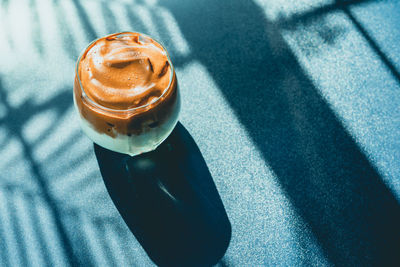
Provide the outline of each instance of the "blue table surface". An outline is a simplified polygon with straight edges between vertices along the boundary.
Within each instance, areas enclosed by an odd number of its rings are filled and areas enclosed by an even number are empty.
[[[94,39],[113,32],[134,31],[146,33],[161,41],[169,51],[177,72],[183,103],[180,121],[195,140],[206,162],[232,225],[232,236],[226,253],[217,266],[361,266],[382,263],[384,259],[394,260],[395,248],[399,248],[400,152],[400,1],[248,0],[193,1],[163,0],[0,0],[0,266],[69,266],[71,254],[83,266],[155,266],[119,216],[105,188],[93,150],[93,144],[80,130],[72,99],[72,90],[75,62],[80,52]]]

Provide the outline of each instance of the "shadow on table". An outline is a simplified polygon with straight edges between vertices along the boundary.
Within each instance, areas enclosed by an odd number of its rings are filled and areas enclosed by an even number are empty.
[[[237,116],[245,127],[268,164],[279,179],[282,188],[319,242],[327,258],[334,264],[347,266],[360,265],[389,265],[399,262],[400,252],[400,207],[376,170],[371,164],[346,129],[309,79],[281,35],[278,26],[266,19],[262,10],[252,1],[182,1],[170,0],[162,3],[173,15],[190,47],[194,60],[198,60],[206,67]],[[336,36],[330,36],[329,42],[334,44]]]
[[[153,261],[160,266],[205,266],[215,264],[224,254],[229,244],[231,233],[231,226],[223,205],[206,164],[196,144],[182,124],[178,123],[172,134],[154,151],[133,157],[110,151],[94,144],[95,152],[106,187],[114,203],[128,226]]]

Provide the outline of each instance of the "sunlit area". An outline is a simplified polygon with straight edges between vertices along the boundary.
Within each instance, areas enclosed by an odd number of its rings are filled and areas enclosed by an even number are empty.
[[[0,0],[0,266],[162,266],[151,256],[142,236],[127,225],[103,180],[105,175],[92,141],[83,133],[73,96],[74,79],[78,58],[92,41],[113,33],[129,31],[143,33],[157,40],[167,50],[176,75],[181,104],[178,127],[184,127],[198,148],[195,153],[202,159],[231,226],[229,244],[213,266],[386,266],[399,264],[400,238],[400,107],[400,5],[399,1],[249,0],[234,1],[188,0]],[[159,184],[165,193],[177,202],[167,185]]]

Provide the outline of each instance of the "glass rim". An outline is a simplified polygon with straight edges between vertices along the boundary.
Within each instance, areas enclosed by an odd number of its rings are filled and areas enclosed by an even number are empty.
[[[93,106],[100,109],[108,112],[112,112],[123,113],[130,112],[142,109],[154,104],[158,102],[166,93],[171,87],[174,76],[175,71],[169,55],[167,51],[163,45],[157,40],[149,36],[149,35],[138,32],[123,31],[125,32],[120,32],[107,35],[103,37],[98,38],[89,43],[89,44],[83,51],[78,58],[75,68],[75,74],[80,88],[82,93],[82,97],[87,101]],[[89,97],[86,93],[82,85],[81,80],[79,74],[79,66],[82,57],[97,41],[114,36],[126,36],[132,34],[138,34],[139,36],[143,36],[152,40],[159,44],[165,52],[167,57],[168,62],[171,67],[170,77],[169,82],[166,88],[165,88],[160,96],[148,103],[144,105],[127,109],[118,109],[106,107],[96,102]]]

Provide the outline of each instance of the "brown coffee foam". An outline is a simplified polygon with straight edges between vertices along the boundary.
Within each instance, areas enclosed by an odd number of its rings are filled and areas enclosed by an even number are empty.
[[[80,60],[78,70],[81,83],[87,96],[97,103],[105,107],[116,109],[127,109],[145,105],[149,103],[161,95],[164,90],[169,84],[171,71],[166,53],[161,46],[151,39],[147,37],[138,38],[141,36],[136,33],[126,33],[123,35],[114,35],[102,38],[98,40],[88,48]]]
[[[146,64],[147,68],[142,66],[132,65],[132,58],[123,58],[127,54],[124,46],[121,50],[123,56],[118,56],[118,45],[113,44],[113,54],[105,53],[106,60],[98,60],[104,64],[115,66],[107,66],[101,71],[105,71],[112,77],[101,78],[101,87],[89,80],[89,73],[86,69],[87,65],[83,64],[94,47],[99,43],[104,41],[111,42],[117,42],[114,40],[107,40],[114,36],[109,36],[100,39],[86,49],[78,65],[79,78],[77,75],[74,83],[75,101],[80,113],[92,126],[96,131],[115,137],[117,133],[129,135],[133,134],[137,135],[145,131],[158,126],[165,122],[171,114],[178,103],[177,80],[174,72],[170,84],[170,79],[172,68],[169,63],[165,50],[160,50],[162,47],[150,39],[156,48],[165,54],[161,53],[154,55],[156,59],[148,57],[145,59],[151,62],[135,62],[141,64]],[[139,79],[146,85],[149,81],[155,85],[147,89],[132,94],[129,90],[133,91],[137,88],[126,88],[127,81],[123,79],[136,73],[145,76]],[[142,47],[137,45],[137,40],[138,34],[132,33],[132,38],[122,45],[134,49]],[[112,84],[114,91],[106,91]],[[98,62],[93,62],[93,56],[91,60],[93,64],[101,64]],[[116,112],[109,109],[117,109]],[[96,75],[101,75],[101,73],[96,73]],[[81,85],[85,91],[82,91]],[[112,71],[108,71],[111,67]]]

